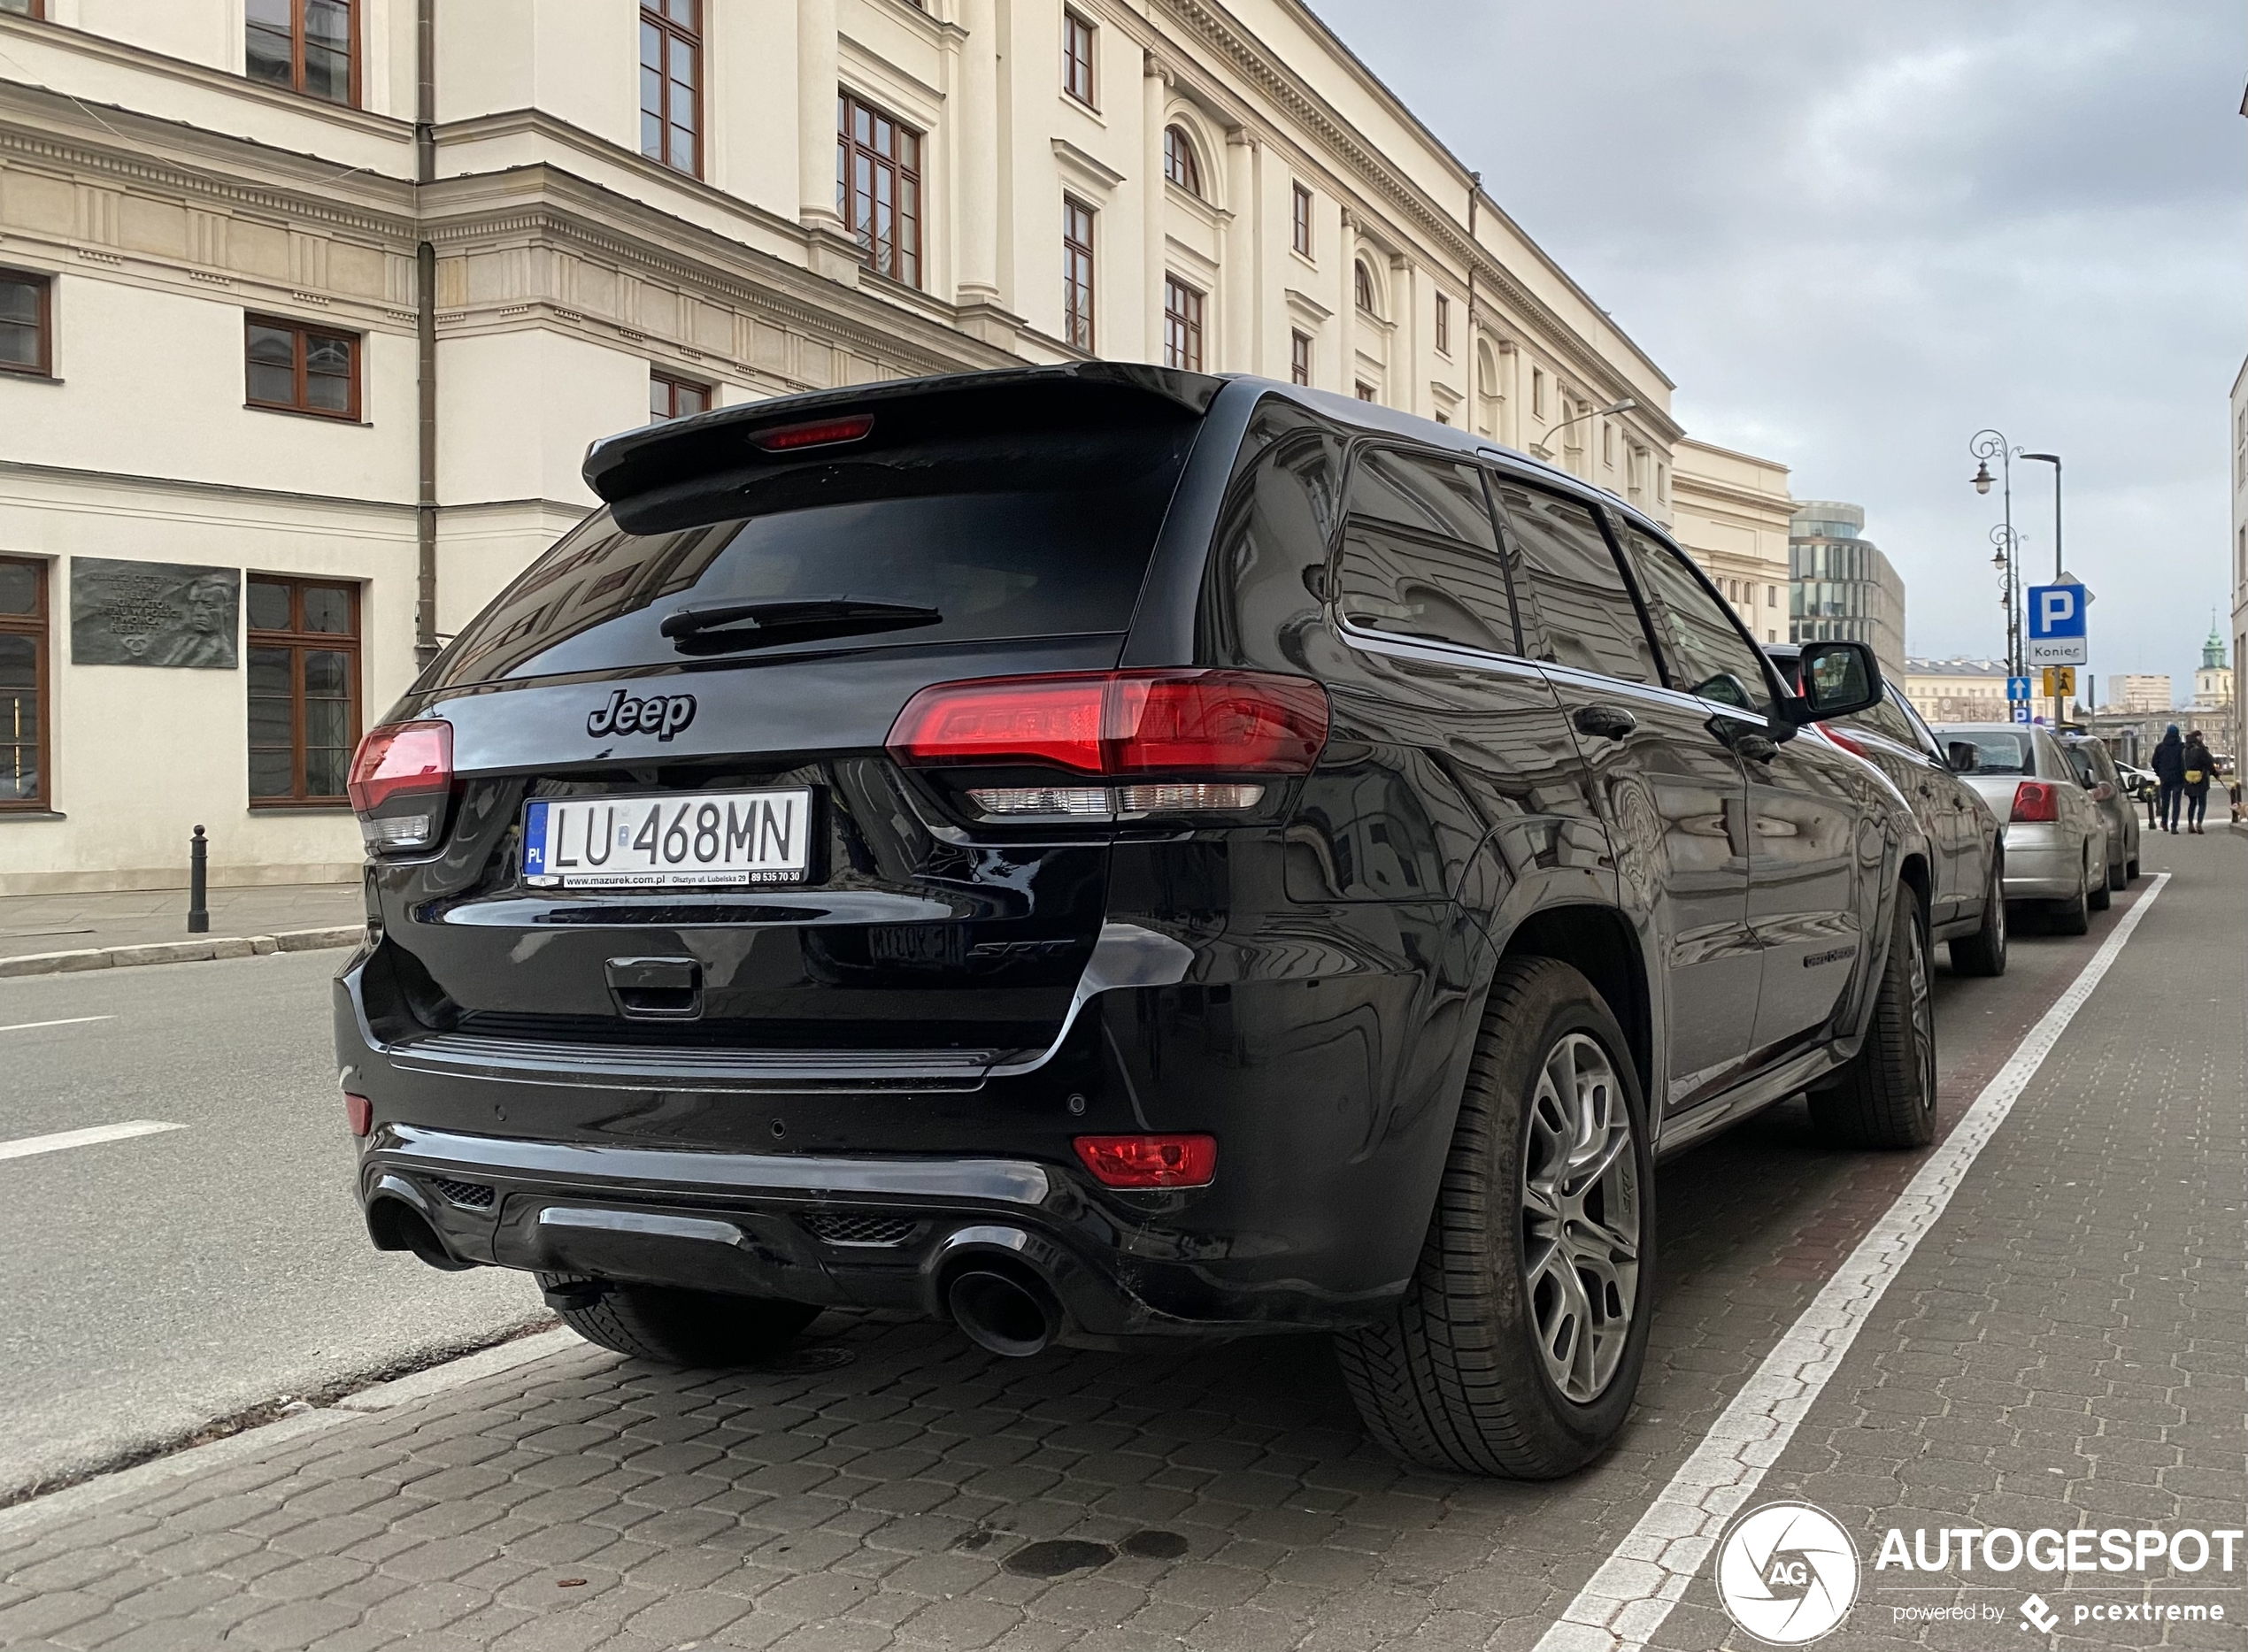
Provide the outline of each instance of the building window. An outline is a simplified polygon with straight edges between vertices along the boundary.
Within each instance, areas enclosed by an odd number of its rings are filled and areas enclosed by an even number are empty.
[[[8,12],[36,19],[43,19],[43,0],[0,0],[0,12]]]
[[[1095,211],[1073,197],[1064,197],[1064,339],[1072,347],[1090,353],[1095,348],[1095,262],[1094,242]]]
[[[1172,125],[1164,133],[1164,173],[1167,181],[1197,198],[1202,198],[1203,192],[1196,154],[1191,139],[1181,126]]]
[[[246,20],[246,69],[248,77],[335,104],[357,104],[358,5],[354,0],[248,0]]]
[[[28,273],[0,270],[0,371],[39,377],[51,377],[51,285],[50,278]]]
[[[862,263],[874,272],[914,287],[920,286],[920,134],[847,94],[838,99],[837,207],[859,247]]]
[[[1295,251],[1309,258],[1313,252],[1312,221],[1313,191],[1300,183],[1293,184],[1292,201],[1292,245]]]
[[[1767,585],[1766,588],[1767,608],[1777,608],[1777,588],[1774,585]]]
[[[1308,387],[1311,382],[1312,338],[1302,331],[1291,332],[1290,361],[1290,379],[1294,384]]]
[[[1361,261],[1354,264],[1353,286],[1353,296],[1356,308],[1370,315],[1377,314],[1373,278],[1367,265]]]
[[[253,575],[247,581],[250,796],[254,805],[342,804],[351,754],[358,734],[359,591],[353,584]]]
[[[1063,86],[1066,94],[1089,107],[1097,106],[1094,75],[1094,26],[1074,12],[1065,11],[1063,17]]]
[[[701,176],[701,97],[699,0],[642,0],[640,17],[640,80],[641,149],[643,155],[689,176]]]
[[[1531,410],[1533,416],[1542,420],[1546,415],[1545,376],[1541,369],[1534,367],[1532,373],[1531,395]]]
[[[1435,296],[1434,326],[1436,348],[1439,352],[1449,356],[1451,352],[1450,301],[1448,296],[1439,293]]]
[[[1365,402],[1373,403],[1377,399],[1374,386],[1361,380],[1355,383],[1354,391],[1357,399]]]
[[[250,406],[355,420],[359,417],[359,339],[355,335],[298,325],[284,320],[251,316],[246,319],[247,401]]]
[[[46,564],[35,560],[0,557],[0,810],[40,811],[48,807],[50,764],[48,755]]]
[[[651,422],[665,422],[708,411],[713,402],[710,385],[674,376],[659,370],[651,370],[650,384],[650,411]]]
[[[1199,372],[1203,366],[1204,294],[1174,278],[1166,277],[1165,287],[1164,319],[1165,365],[1187,371]]]

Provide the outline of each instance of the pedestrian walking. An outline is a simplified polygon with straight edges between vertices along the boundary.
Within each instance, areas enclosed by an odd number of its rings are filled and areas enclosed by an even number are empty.
[[[2152,754],[2150,763],[2159,785],[2158,815],[2160,829],[2175,834],[2184,782],[2184,748],[2178,726],[2173,722]]]
[[[2183,788],[2186,807],[2187,830],[2190,834],[2203,834],[2207,799],[2214,774],[2215,760],[2200,730],[2189,733],[2183,749]]]

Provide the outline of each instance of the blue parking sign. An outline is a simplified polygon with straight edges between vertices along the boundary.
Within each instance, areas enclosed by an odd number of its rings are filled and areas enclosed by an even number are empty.
[[[2033,667],[2082,665],[2089,664],[2086,613],[2092,594],[2080,584],[2059,583],[2028,589],[2028,631],[2025,663]]]
[[[2026,702],[2032,698],[2031,679],[2027,676],[2010,676],[2007,680],[2006,698],[2011,702]]]
[[[2015,703],[2011,706],[2012,720],[2016,723],[2028,724],[2033,721],[2032,709],[2028,703]]]

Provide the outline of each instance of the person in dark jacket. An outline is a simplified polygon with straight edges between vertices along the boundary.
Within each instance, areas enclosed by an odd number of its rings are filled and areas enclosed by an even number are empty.
[[[2158,808],[2160,828],[2175,834],[2177,831],[2177,818],[2183,787],[2184,749],[2178,726],[2172,723],[2151,756],[2150,763],[2158,781],[2159,795]]]
[[[2215,760],[2200,730],[2190,731],[2183,748],[2183,788],[2186,807],[2187,831],[2193,834],[2203,834],[2207,798],[2214,775]]]

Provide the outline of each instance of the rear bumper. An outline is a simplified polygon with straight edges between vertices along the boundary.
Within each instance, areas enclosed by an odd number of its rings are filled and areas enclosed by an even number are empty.
[[[2084,850],[2081,841],[2052,824],[2013,822],[2007,826],[2005,841],[2004,895],[2008,899],[2071,899],[2078,890],[2082,876]],[[2103,866],[2095,875],[2105,875]]]

